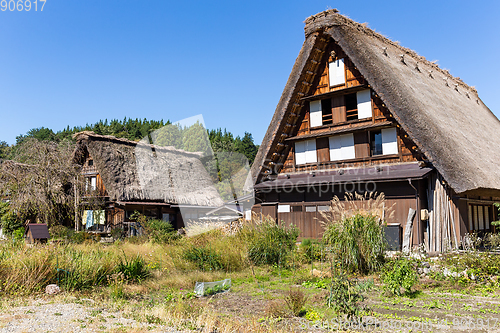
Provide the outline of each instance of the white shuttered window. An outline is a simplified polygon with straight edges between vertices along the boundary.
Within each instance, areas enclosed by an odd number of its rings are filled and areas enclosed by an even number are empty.
[[[322,124],[322,113],[321,100],[316,100],[318,101],[311,101],[310,104],[310,127],[314,127],[321,126]]]
[[[382,129],[381,131],[382,137],[382,152],[384,155],[393,154],[398,154],[397,133],[396,128],[390,128],[386,129]]]
[[[278,205],[278,207],[277,212],[280,213],[289,213],[290,211],[290,205]]]
[[[329,80],[330,86],[334,86],[342,84],[345,84],[345,76],[344,59],[339,59],[337,60],[329,63]]]
[[[372,112],[371,93],[370,89],[366,89],[368,90],[364,90],[357,92],[356,96],[357,100],[358,112],[358,119],[371,118],[372,116]]]
[[[317,161],[316,144],[316,140],[314,139],[312,140],[300,141],[295,143],[295,157],[296,165],[304,164],[309,163],[316,163]]]
[[[344,160],[351,159],[355,158],[355,151],[353,134],[347,134],[343,135],[335,136],[329,138],[330,156],[330,161]]]

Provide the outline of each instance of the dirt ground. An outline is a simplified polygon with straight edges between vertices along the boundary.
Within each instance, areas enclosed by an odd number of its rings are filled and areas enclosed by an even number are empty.
[[[210,306],[221,316],[229,320],[236,319],[240,320],[260,318],[259,322],[271,330],[278,329],[289,332],[321,332],[336,331],[365,332],[369,331],[380,332],[500,332],[500,297],[471,296],[466,294],[427,292],[417,294],[414,298],[402,297],[384,297],[378,289],[368,292],[364,304],[370,315],[357,322],[341,321],[327,315],[317,321],[310,321],[303,318],[267,318],[269,303],[283,298],[284,290],[247,291],[237,287],[228,292],[193,300],[193,304],[201,307]],[[126,314],[109,310],[92,302],[67,303],[55,302],[46,299],[27,301],[29,303],[3,310],[0,316],[0,332],[148,332],[181,332],[172,328],[135,321]],[[309,299],[307,307],[318,309],[324,308],[325,290],[308,289]]]
[[[428,291],[417,293],[411,298],[407,297],[386,297],[378,290],[373,290],[365,294],[366,298],[363,303],[369,315],[363,318],[360,322],[350,321],[342,321],[326,315],[318,321],[309,321],[303,318],[285,318],[278,320],[266,319],[266,310],[270,302],[278,298],[285,292],[281,290],[266,290],[260,294],[256,293],[249,294],[244,292],[238,292],[236,287],[235,292],[230,292],[213,296],[207,303],[228,317],[246,317],[255,316],[261,318],[262,323],[278,328],[285,329],[291,332],[325,332],[337,329],[358,332],[374,331],[387,332],[500,332],[500,298],[496,296],[475,296],[459,293],[443,293]],[[310,290],[308,307],[317,308],[324,308],[326,290]]]

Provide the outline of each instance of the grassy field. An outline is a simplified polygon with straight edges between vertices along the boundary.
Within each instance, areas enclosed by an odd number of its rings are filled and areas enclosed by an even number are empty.
[[[161,244],[133,239],[107,244],[87,241],[82,244],[64,243],[29,246],[21,242],[3,241],[0,245],[0,308],[4,311],[40,299],[50,302],[84,303],[89,300],[94,318],[86,319],[93,321],[107,320],[100,314],[114,311],[147,325],[151,329],[163,325],[186,331],[195,330],[205,332],[321,332],[339,328],[346,317],[327,306],[326,298],[330,295],[332,264],[320,245],[316,243],[316,257],[311,255],[311,245],[286,248],[285,244],[288,233],[274,230],[248,231],[230,236],[218,230]],[[439,258],[412,260],[412,267],[416,270],[429,262],[432,268],[427,274],[421,274],[417,284],[408,292],[396,297],[387,291],[377,272],[362,275],[349,274],[357,293],[365,297],[358,305],[363,326],[352,326],[349,330],[410,331],[489,332],[497,330],[500,317],[500,282],[497,278],[500,267],[500,257],[494,254],[474,252],[448,255]],[[196,282],[217,281],[231,278],[232,285],[229,291],[197,298],[193,289]],[[53,296],[44,294],[45,285],[56,282],[61,288],[63,293]],[[278,249],[271,241],[280,238]],[[269,241],[269,249],[262,245]],[[128,331],[125,326],[118,331]]]

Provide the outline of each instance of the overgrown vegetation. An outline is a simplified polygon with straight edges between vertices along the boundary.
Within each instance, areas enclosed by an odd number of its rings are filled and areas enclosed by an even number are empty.
[[[412,291],[412,287],[418,282],[418,277],[414,263],[409,259],[401,257],[387,261],[381,273],[381,278],[384,284],[384,289],[388,292],[394,295],[400,296],[404,294],[410,295]]]
[[[284,299],[286,305],[288,309],[292,315],[298,317],[303,315],[306,313],[305,306],[307,302],[308,298],[305,294],[300,288],[296,287],[292,287],[286,292]]]
[[[357,200],[351,197],[347,197],[345,202],[341,202],[338,198],[334,198],[328,212],[321,212],[325,228],[323,239],[326,244],[331,247],[334,258],[342,267],[345,271],[365,273],[379,269],[383,263],[383,257],[386,247],[386,243],[383,229],[384,221],[380,216],[384,209],[384,195],[380,194],[379,196],[366,198],[361,196],[356,197]]]
[[[184,250],[183,255],[184,259],[194,264],[203,271],[220,270],[225,268],[222,262],[222,256],[217,253],[207,245],[203,246],[192,246]]]
[[[134,281],[139,282],[145,279],[151,275],[146,262],[141,256],[138,255],[128,260],[126,257],[121,258],[116,268],[116,273],[122,274],[125,279],[129,281]]]
[[[163,324],[181,330],[208,330],[250,332],[289,332],[300,326],[314,325],[316,321],[331,322],[345,317],[356,320],[368,315],[384,320],[413,320],[411,316],[424,319],[432,308],[432,321],[436,313],[445,319],[452,312],[455,316],[484,315],[493,316],[500,311],[494,304],[481,305],[485,296],[500,295],[499,256],[489,253],[476,252],[446,255],[434,261],[439,271],[433,270],[427,277],[407,288],[405,282],[399,284],[399,294],[407,296],[409,291],[412,297],[387,297],[379,291],[392,282],[377,279],[370,271],[368,277],[362,277],[360,273],[347,271],[330,251],[331,247],[322,245],[319,241],[305,241],[299,246],[293,246],[286,257],[278,263],[254,265],[250,257],[252,246],[255,241],[269,236],[290,233],[292,228],[284,228],[268,220],[244,224],[230,233],[223,230],[215,230],[165,243],[159,243],[152,240],[135,244],[126,239],[117,241],[113,244],[100,244],[80,233],[72,233],[63,242],[29,247],[22,242],[0,241],[0,294],[5,301],[20,295],[40,295],[47,284],[56,282],[64,292],[61,297],[74,296],[79,302],[83,299],[99,300],[99,309],[107,307],[126,312],[130,317],[148,323],[150,329]],[[416,273],[416,267],[423,267],[422,262],[397,258],[388,260],[381,271],[381,276],[405,276],[404,271]],[[219,281],[227,278],[232,280],[231,292],[211,297],[224,289],[215,288],[204,290],[208,297],[194,297],[193,289],[196,282]],[[66,230],[54,227],[50,232],[63,240]],[[475,293],[482,296],[480,305],[466,301]],[[82,235],[82,244],[73,243],[73,235]],[[448,293],[452,289],[455,296],[440,296],[433,291]],[[442,274],[445,268],[460,275]],[[318,257],[309,255],[318,251],[327,253]],[[451,304],[450,298],[456,298],[456,306]],[[96,313],[93,319],[104,320]],[[191,252],[193,259],[188,259],[186,254]],[[273,228],[262,227],[269,222]],[[466,289],[467,295],[458,293]],[[275,227],[284,229],[276,232]]]
[[[10,236],[16,230],[23,227],[23,223],[11,209],[8,203],[0,201],[0,226],[5,234]]]
[[[244,236],[248,242],[248,257],[254,264],[259,265],[267,264],[272,265],[283,265],[287,260],[295,249],[295,244],[300,231],[294,226],[281,226],[271,219],[265,219],[260,223],[249,225],[243,230]]]
[[[359,290],[356,283],[351,279],[348,278],[346,274],[342,272],[338,272],[332,279],[329,293],[326,298],[327,305],[332,308],[339,314],[346,315],[348,319],[354,318],[358,318],[361,310],[360,303],[364,299]]]

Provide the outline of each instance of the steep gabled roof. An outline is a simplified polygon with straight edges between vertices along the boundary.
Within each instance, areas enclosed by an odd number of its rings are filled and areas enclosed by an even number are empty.
[[[47,224],[28,224],[28,229],[26,230],[26,234],[30,231],[33,238],[34,239],[49,239],[50,237]]]
[[[160,147],[151,145],[144,142],[135,142],[111,136],[98,135],[92,132],[81,132],[74,135],[77,145],[74,156],[76,162],[82,166],[87,152],[91,155],[102,179],[111,200],[116,201],[152,201],[179,204],[216,207],[224,204],[200,159],[200,154],[187,152],[170,147]]]
[[[335,10],[328,10],[306,19],[305,34],[306,38],[284,90],[252,168],[254,183],[263,181],[263,173],[268,167],[266,161],[270,159],[280,139],[279,134],[290,113],[296,111],[298,102],[308,86],[303,82],[309,65],[316,62],[319,45],[331,37],[340,46],[372,88],[380,97],[396,120],[452,188],[458,193],[471,193],[483,189],[500,191],[500,168],[497,160],[500,155],[500,122],[478,97],[477,91],[412,51],[402,47],[370,29],[341,15]]]

